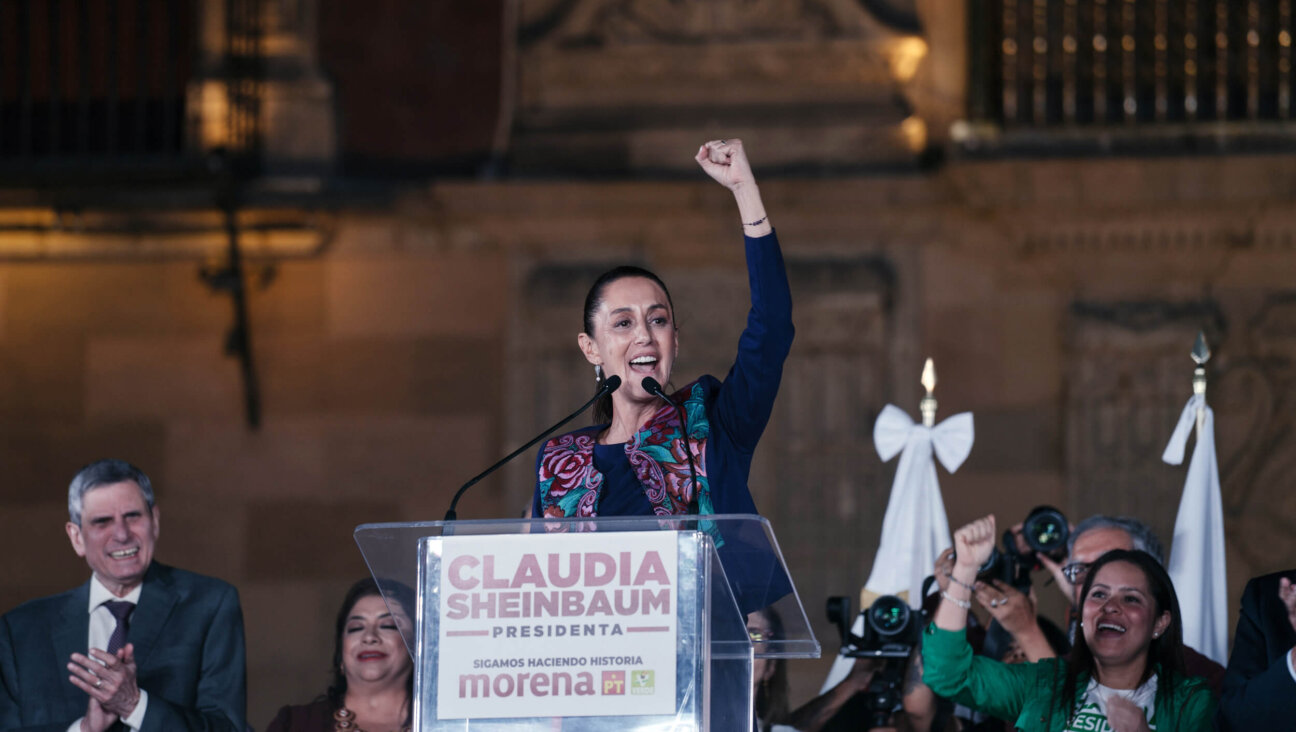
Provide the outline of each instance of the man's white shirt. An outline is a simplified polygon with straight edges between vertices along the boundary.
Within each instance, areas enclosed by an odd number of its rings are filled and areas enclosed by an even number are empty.
[[[105,651],[117,623],[116,619],[104,603],[113,600],[125,600],[137,606],[142,590],[142,584],[136,587],[124,597],[118,597],[112,594],[93,574],[90,582],[88,607],[89,613],[88,638],[87,648],[96,648]],[[138,732],[142,725],[148,701],[147,692],[139,688],[139,701],[129,716],[120,721],[134,732]],[[83,718],[79,718],[69,727],[67,732],[79,732]]]

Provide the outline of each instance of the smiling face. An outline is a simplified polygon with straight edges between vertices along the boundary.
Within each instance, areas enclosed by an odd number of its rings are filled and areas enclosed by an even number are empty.
[[[1140,567],[1125,561],[1113,561],[1099,568],[1082,606],[1083,636],[1101,670],[1135,666],[1141,670],[1147,662],[1147,651],[1153,639],[1165,633],[1171,622],[1169,610],[1158,610],[1147,577]]]
[[[349,689],[358,684],[404,684],[412,670],[412,663],[401,636],[398,624],[407,629],[411,628],[410,621],[403,611],[392,616],[381,596],[369,595],[358,599],[348,614],[342,635],[342,661]]]
[[[65,527],[75,553],[85,559],[99,581],[118,597],[124,596],[141,583],[151,562],[159,527],[157,508],[149,509],[138,485],[131,480],[97,487],[86,492],[83,497],[81,524],[67,523]]]
[[[642,388],[643,377],[650,376],[663,386],[669,381],[678,346],[677,333],[669,299],[663,289],[655,282],[645,277],[623,277],[603,286],[601,302],[593,316],[593,333],[579,333],[578,342],[588,361],[601,367],[605,376],[618,375],[622,380],[622,385],[613,395],[614,401],[648,402],[658,398]]]

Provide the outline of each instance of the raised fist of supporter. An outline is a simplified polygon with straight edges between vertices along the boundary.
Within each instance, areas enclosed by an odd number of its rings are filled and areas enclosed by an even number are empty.
[[[954,535],[954,544],[956,555],[956,567],[977,570],[989,559],[995,544],[995,516],[989,515],[983,518],[978,519],[957,530]]]

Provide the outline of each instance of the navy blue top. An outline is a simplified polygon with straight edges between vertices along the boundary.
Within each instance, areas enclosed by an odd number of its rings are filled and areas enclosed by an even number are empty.
[[[713,507],[717,514],[753,514],[757,512],[747,484],[753,452],[768,422],[779,387],[784,362],[790,350],[794,332],[791,316],[791,293],[776,234],[756,238],[744,237],[751,301],[746,328],[740,336],[736,360],[722,383],[708,374],[699,379],[706,392],[707,414],[711,429],[706,448],[706,463]],[[594,465],[604,476],[596,514],[600,516],[653,515],[652,507],[626,455],[624,443],[594,446]],[[543,516],[538,484],[532,506],[533,516]],[[584,428],[575,432],[599,432],[607,428],[606,424]],[[543,446],[535,459],[537,477]]]

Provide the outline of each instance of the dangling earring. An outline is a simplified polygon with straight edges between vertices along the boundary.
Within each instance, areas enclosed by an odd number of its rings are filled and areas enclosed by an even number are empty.
[[[603,374],[602,369],[600,364],[595,364],[594,367],[595,379],[596,383],[602,381],[604,377]]]

